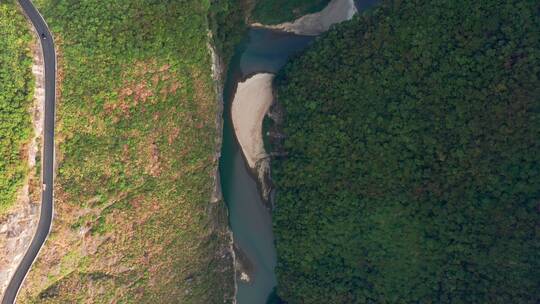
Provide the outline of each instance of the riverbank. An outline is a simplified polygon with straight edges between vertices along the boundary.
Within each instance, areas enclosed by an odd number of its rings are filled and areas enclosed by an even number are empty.
[[[227,78],[224,89],[224,114],[223,143],[220,164],[221,182],[224,199],[229,209],[229,222],[234,235],[234,243],[236,248],[238,293],[237,300],[239,304],[265,303],[277,283],[274,271],[277,260],[272,229],[272,221],[267,203],[263,201],[264,191],[258,181],[259,177],[250,166],[247,159],[244,155],[234,128],[232,114],[233,101],[239,85],[241,90],[244,83],[258,74],[275,74],[285,65],[289,57],[303,50],[312,41],[313,37],[262,29],[251,29],[243,40],[237,47],[228,68]],[[273,99],[271,81],[267,79],[266,106],[269,107]],[[258,111],[260,120],[252,125],[260,125],[266,113],[265,109]],[[255,167],[264,168],[259,165],[265,162],[269,163],[269,156],[255,162]],[[259,147],[262,147],[262,125],[260,130],[254,138],[260,137]]]
[[[293,30],[289,31],[252,27],[244,41],[237,48],[229,69],[224,93],[225,109],[226,113],[230,111],[230,115],[225,115],[223,145],[220,166],[223,195],[228,207],[230,225],[234,234],[235,256],[235,283],[238,287],[236,299],[239,304],[266,302],[277,284],[277,279],[274,271],[277,262],[270,211],[271,207],[271,182],[270,157],[264,147],[263,134],[263,120],[267,115],[272,116],[268,112],[274,103],[273,84],[274,75],[286,64],[290,57],[304,50],[314,38],[313,36],[325,31],[334,23],[349,19],[356,11],[353,1],[340,3],[351,3],[337,15],[335,1],[331,7],[301,20],[319,20],[310,24],[319,28],[308,32],[313,35],[296,35]],[[338,17],[335,22],[329,22],[328,16]],[[307,31],[307,22],[302,30]]]
[[[262,123],[271,105],[278,102],[273,99],[272,77],[263,73],[259,73],[239,83],[234,98],[231,112],[235,133],[249,167],[256,177],[261,195],[266,206],[271,209],[272,205],[270,196],[272,191],[270,157],[264,147]],[[264,25],[256,22],[250,25],[255,29],[268,29],[280,33],[291,33],[304,36],[317,36],[326,31],[334,24],[351,19],[358,11],[354,0],[332,0],[322,11],[305,15],[292,22],[288,22],[276,25]],[[246,67],[246,71],[250,71],[253,67]],[[254,68],[255,73],[261,71]],[[286,64],[286,60],[281,63]],[[260,63],[254,65],[260,66]]]
[[[234,287],[233,295],[231,299],[232,304],[236,304],[238,288],[237,277],[237,260],[234,245],[234,236],[228,224],[228,211],[225,205],[221,188],[221,184],[219,170],[219,165],[214,167],[213,176],[213,191],[211,197],[211,204],[220,211],[224,211],[225,217],[219,216],[224,213],[219,211],[214,219],[216,223],[215,227],[217,230],[224,231],[225,236],[228,240],[228,245],[226,250],[229,256],[224,258],[226,260],[231,259],[232,261],[228,264],[232,265],[232,274]],[[222,58],[216,48],[211,30],[208,33],[210,39],[207,46],[211,56],[212,62],[212,77],[214,85],[214,89],[216,96],[216,104],[217,110],[215,123],[217,132],[214,156],[214,161],[217,165],[221,156],[221,150],[223,142],[223,116],[224,102],[223,95],[224,85],[225,65]]]
[[[275,75],[268,73],[261,73],[253,76],[238,84],[237,90],[233,99],[232,108],[232,118],[235,132],[240,145],[243,151],[250,168],[255,169],[258,161],[268,156],[264,148],[262,133],[262,122],[268,111],[273,101],[272,88],[272,82]]]
[[[275,25],[267,25],[259,23],[252,23],[252,27],[258,27],[291,32],[300,35],[307,35],[316,36],[326,31],[334,24],[342,22],[351,19],[357,12],[356,6],[354,0],[332,0],[322,11],[315,13],[305,15],[291,22],[287,22]]]
[[[257,178],[260,191],[264,202],[267,207],[271,209],[270,196],[271,186],[270,163],[269,155],[265,152],[262,130],[262,126],[264,118],[273,102],[273,92],[272,83],[274,78],[274,74],[268,73],[259,73],[247,79],[243,82],[238,83],[237,90],[233,99],[231,112],[235,133],[247,161],[248,165]]]

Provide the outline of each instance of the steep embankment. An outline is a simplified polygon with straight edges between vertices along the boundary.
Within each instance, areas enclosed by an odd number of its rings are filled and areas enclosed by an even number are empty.
[[[286,110],[284,147],[289,157],[274,164],[273,176],[278,189],[274,222],[278,256],[278,294],[289,303],[435,302],[440,303],[535,303],[538,298],[539,241],[537,237],[540,175],[540,80],[540,46],[538,5],[533,1],[439,1],[394,2],[332,30],[316,42],[310,51],[294,61],[278,79],[278,99]]]
[[[25,23],[24,16],[17,6],[15,1],[5,1],[0,4],[0,298],[13,273],[31,240],[37,223],[39,207],[36,203],[39,199],[39,164],[35,164],[39,153],[38,140],[41,130],[40,110],[42,102],[43,84],[43,68],[39,45],[32,37],[29,24]],[[34,127],[32,131],[32,122]]]
[[[52,232],[21,291],[19,302],[66,303],[81,301],[117,301],[147,303],[153,302],[212,303],[232,302],[233,279],[226,214],[220,201],[212,197],[216,165],[215,148],[219,142],[216,125],[219,110],[212,77],[207,17],[209,12],[208,3],[199,1],[156,3],[152,1],[87,1],[79,2],[42,0],[37,3],[51,27],[59,53],[58,129],[58,175],[55,187],[55,219]]]

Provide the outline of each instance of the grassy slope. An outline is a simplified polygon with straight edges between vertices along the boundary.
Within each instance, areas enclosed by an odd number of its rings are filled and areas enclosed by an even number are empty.
[[[17,191],[20,187],[27,173],[27,169],[24,159],[24,143],[28,140],[31,128],[30,117],[28,113],[28,108],[32,100],[34,83],[31,71],[31,56],[30,43],[32,38],[24,17],[13,0],[0,2],[0,216],[12,206],[15,200]]]
[[[252,12],[252,18],[255,22],[259,22],[265,24],[276,24],[288,21],[292,21],[304,15],[322,10],[331,0],[256,0],[254,8]]]
[[[539,251],[538,226],[540,171],[540,68],[538,3],[534,1],[388,1],[391,5],[336,28],[318,40],[311,50],[288,66],[279,83],[278,98],[287,111],[285,148],[289,153],[289,158],[274,164],[274,177],[279,191],[274,219],[278,256],[278,294],[290,303],[535,303],[540,296],[538,287]]]
[[[55,191],[56,203],[53,230],[22,291],[20,303],[70,303],[77,302],[108,303],[113,300],[119,303],[223,303],[232,293],[232,264],[227,253],[226,219],[222,205],[209,203],[213,181],[212,172],[217,164],[213,156],[216,140],[215,120],[217,108],[210,72],[210,58],[207,48],[207,28],[208,1],[195,0],[165,3],[146,0],[124,1],[100,1],[42,0],[37,2],[52,30],[60,54],[59,63],[60,98],[58,102],[59,166]]]

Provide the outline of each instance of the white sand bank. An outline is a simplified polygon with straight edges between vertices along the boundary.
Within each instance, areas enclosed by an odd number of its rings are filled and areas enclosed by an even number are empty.
[[[234,129],[240,145],[251,169],[255,169],[257,161],[267,156],[264,147],[262,132],[262,123],[265,116],[273,101],[272,84],[274,75],[269,73],[261,73],[255,75],[243,82],[239,82],[232,104],[232,118]]]
[[[265,25],[258,23],[253,23],[252,26],[257,27],[261,27],[286,31],[301,35],[309,35],[316,36],[328,30],[331,25],[350,19],[357,13],[357,10],[353,0],[332,0],[323,10],[317,13],[310,14],[303,16],[292,22],[287,22],[276,25]]]

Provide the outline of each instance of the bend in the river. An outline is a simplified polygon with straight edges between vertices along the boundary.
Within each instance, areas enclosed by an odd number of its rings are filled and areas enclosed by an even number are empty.
[[[238,252],[237,256],[241,264],[247,264],[240,270],[248,272],[249,282],[243,281],[240,274],[238,280],[237,304],[263,304],[267,302],[277,283],[274,271],[277,260],[273,234],[271,216],[263,203],[254,177],[246,163],[234,132],[231,115],[231,105],[238,83],[257,73],[276,73],[286,64],[290,57],[304,50],[315,37],[311,36],[304,36],[264,29],[251,29],[246,37],[237,48],[234,56],[230,63],[224,90],[224,114],[223,143],[220,164],[220,174],[224,199],[229,209],[229,221],[234,237],[235,248]],[[377,0],[355,0],[358,11],[364,11],[380,1]]]
[[[261,29],[251,29],[247,38],[238,47],[230,64],[224,91],[224,128],[222,154],[220,161],[220,171],[223,195],[229,210],[229,220],[238,254],[240,260],[248,261],[249,282],[238,280],[237,304],[254,304],[265,303],[276,284],[274,269],[277,260],[275,251],[271,217],[262,200],[255,180],[247,165],[234,133],[231,116],[231,105],[238,82],[256,73],[265,72],[276,73],[287,61],[289,57],[301,51],[312,41],[314,37],[302,36]]]

